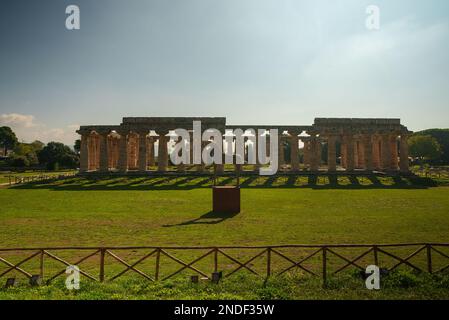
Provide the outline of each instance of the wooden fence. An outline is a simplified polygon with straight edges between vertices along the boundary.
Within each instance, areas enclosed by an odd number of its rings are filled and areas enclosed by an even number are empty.
[[[368,259],[370,263],[391,271],[402,265],[409,267],[419,272],[437,273],[449,270],[449,264],[436,269],[433,260],[437,255],[444,260],[445,265],[449,260],[449,253],[443,251],[449,249],[449,244],[439,243],[409,243],[405,244],[383,244],[377,245],[357,244],[337,245],[339,244],[320,245],[241,246],[203,247],[153,247],[149,246],[133,247],[66,247],[32,248],[6,248],[0,249],[0,262],[7,266],[0,274],[0,279],[14,271],[19,273],[31,279],[33,274],[25,270],[23,265],[33,259],[38,259],[39,277],[49,283],[64,274],[67,266],[74,265],[78,266],[91,257],[97,257],[96,266],[98,273],[97,277],[80,268],[80,274],[91,280],[101,282],[114,280],[131,271],[150,281],[167,280],[185,270],[189,271],[206,279],[211,279],[211,273],[220,271],[220,259],[225,259],[233,263],[234,267],[223,272],[223,277],[229,277],[243,270],[264,278],[281,275],[296,269],[315,277],[320,277],[325,285],[329,276],[339,273],[351,267],[364,271],[367,266],[359,264],[362,259]],[[109,277],[105,276],[105,257],[110,257],[117,263],[124,266],[123,270]],[[125,250],[130,251],[142,250],[147,252],[132,263],[128,262],[116,252]],[[66,261],[55,253],[59,251],[82,252],[90,252],[73,262]],[[161,272],[161,257],[167,258],[178,265],[177,269],[162,277]],[[175,255],[173,251],[190,253],[204,251],[200,256],[186,262]],[[155,259],[155,264],[151,274],[136,267],[151,257]],[[47,260],[52,260],[65,267],[48,275],[45,266]],[[213,260],[207,271],[201,270],[193,265],[212,255]],[[300,258],[284,252],[293,249],[304,249],[312,251]],[[349,257],[338,251],[341,249],[356,249],[364,251],[355,257]],[[26,257],[15,263],[8,261],[5,255],[9,253],[15,255],[26,253]],[[320,266],[317,271],[304,264],[309,260],[314,257],[318,258]],[[241,253],[252,251],[251,256],[243,261],[237,256],[230,253],[233,249]],[[264,262],[263,271],[253,269],[252,262],[262,257]],[[405,257],[392,252],[392,249],[416,249]],[[381,255],[388,258],[395,263],[387,267],[378,263]],[[283,260],[284,264],[281,268],[274,269],[273,257]],[[420,256],[425,267],[420,266],[410,259]],[[337,267],[334,260],[331,268],[331,259],[337,260],[342,264]]]
[[[6,176],[8,179],[8,183],[10,186],[14,184],[20,184],[33,182],[42,181],[54,180],[63,179],[70,177],[74,177],[77,173],[63,173],[59,174],[44,174],[25,176],[18,176],[10,175]]]

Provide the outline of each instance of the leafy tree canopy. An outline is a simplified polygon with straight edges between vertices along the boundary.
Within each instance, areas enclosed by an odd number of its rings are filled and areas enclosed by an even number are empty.
[[[4,126],[0,128],[0,145],[4,150],[4,154],[6,155],[8,150],[12,150],[17,144],[18,140],[15,134],[10,127]]]
[[[435,161],[440,159],[442,155],[441,147],[437,140],[433,137],[429,135],[415,135],[410,137],[408,141],[409,147],[409,151],[412,156],[419,159]]]
[[[77,166],[78,162],[78,158],[75,152],[65,145],[61,143],[57,142],[49,142],[43,149],[38,152],[39,163],[46,166],[50,169],[54,169],[58,167],[73,168]]]
[[[75,152],[80,153],[81,145],[81,141],[82,140],[79,139],[75,140],[74,148]]]
[[[441,148],[442,155],[441,156],[441,161],[445,164],[449,164],[449,129],[429,129],[418,132],[417,132],[413,135],[426,135],[431,136],[436,139],[439,144]]]

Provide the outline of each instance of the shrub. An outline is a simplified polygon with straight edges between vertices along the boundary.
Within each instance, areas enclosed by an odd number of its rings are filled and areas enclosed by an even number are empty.
[[[13,167],[17,167],[20,168],[29,166],[30,164],[29,160],[24,156],[14,156],[9,160],[9,164]]]

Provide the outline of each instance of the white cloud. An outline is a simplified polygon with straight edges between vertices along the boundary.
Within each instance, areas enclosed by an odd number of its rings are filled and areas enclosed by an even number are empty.
[[[11,126],[17,126],[26,128],[30,128],[35,126],[34,121],[34,116],[30,115],[25,115],[14,113],[10,113],[12,114],[4,114],[0,115],[0,123],[4,125]]]
[[[18,137],[19,141],[30,142],[35,140],[39,140],[45,143],[52,141],[62,142],[70,146],[73,146],[75,140],[79,138],[76,132],[80,125],[72,124],[64,127],[56,128],[51,128],[44,124],[37,122],[34,116],[14,113],[8,114],[0,114],[0,126],[7,126],[11,127]]]

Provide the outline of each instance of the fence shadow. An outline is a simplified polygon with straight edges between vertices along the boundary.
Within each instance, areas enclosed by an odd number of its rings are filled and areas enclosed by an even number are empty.
[[[49,181],[40,181],[10,186],[11,189],[47,189],[57,191],[118,190],[190,190],[198,188],[209,188],[213,185],[236,185],[238,180],[241,188],[257,189],[308,188],[319,190],[328,189],[423,189],[437,186],[436,182],[430,178],[414,176],[351,175],[334,175],[330,174],[308,175],[281,175],[272,176],[243,176],[238,178],[233,176],[212,177],[214,176],[156,176],[134,177],[78,177]]]

